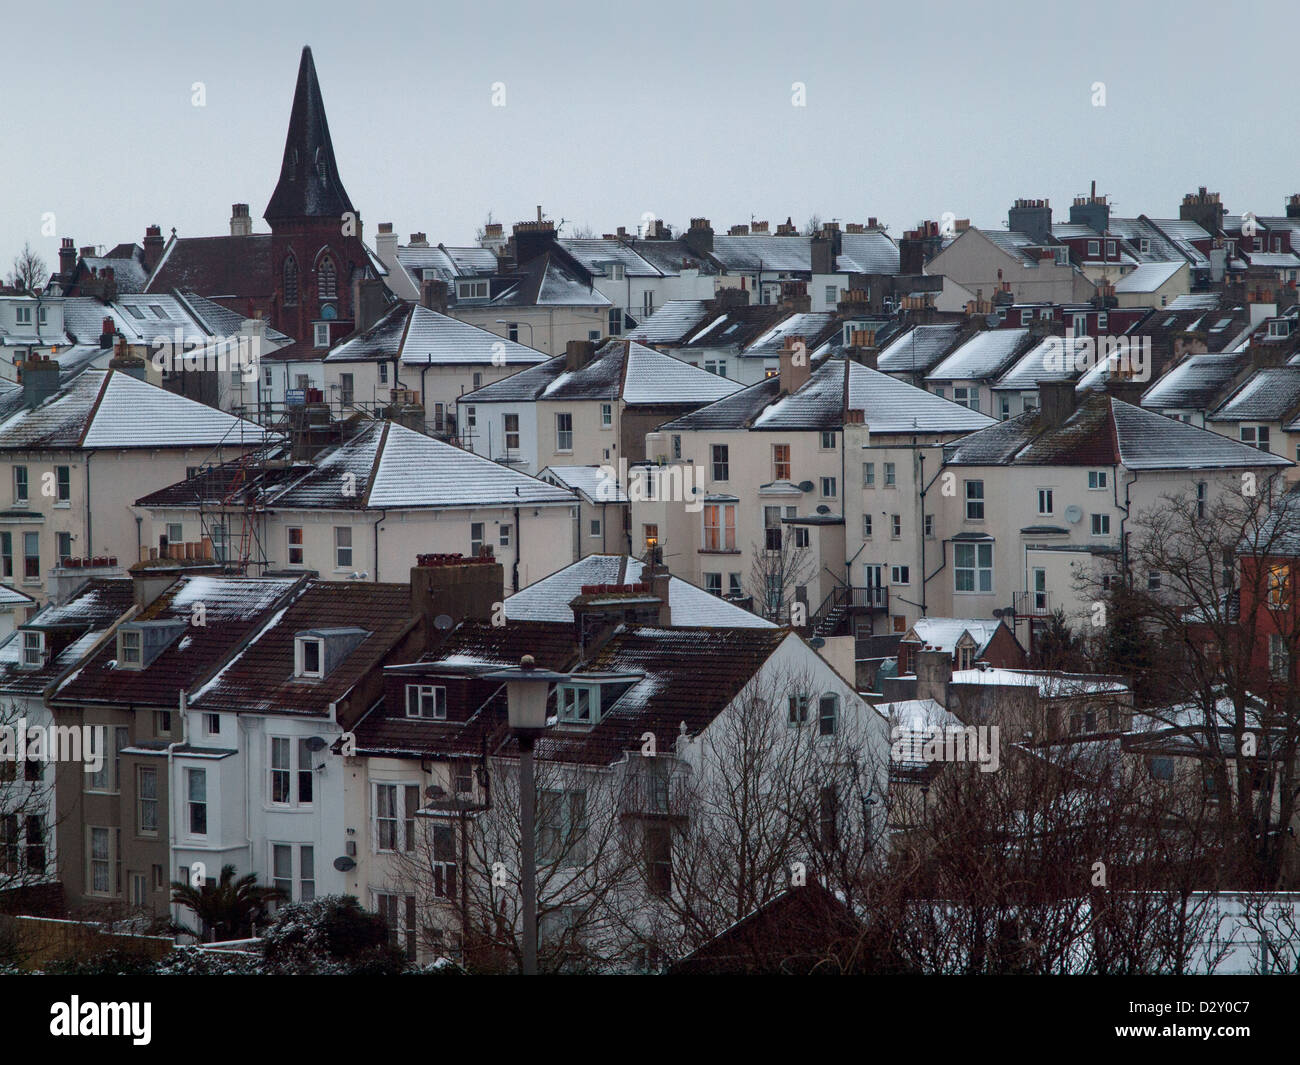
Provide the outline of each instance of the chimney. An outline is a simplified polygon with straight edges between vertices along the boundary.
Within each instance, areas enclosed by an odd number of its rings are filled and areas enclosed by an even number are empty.
[[[591,341],[571,340],[566,343],[565,360],[565,370],[570,373],[581,369],[591,361],[595,351],[596,345]]]
[[[658,627],[667,628],[672,626],[670,599],[671,574],[662,561],[659,547],[654,547],[650,561],[642,573],[648,582],[650,594],[659,600]]]
[[[691,218],[690,227],[682,238],[688,249],[693,255],[703,258],[712,253],[714,241],[714,232],[708,218]]]
[[[423,232],[415,232],[410,235],[408,246],[415,247],[428,247],[427,235]]]
[[[900,262],[899,271],[900,275],[918,275],[923,273],[924,260],[923,245],[920,234],[920,229],[906,232],[898,243]]]
[[[147,548],[149,557],[134,564],[128,570],[133,582],[133,596],[135,605],[142,609],[150,605],[180,577],[189,574],[219,574],[225,569],[224,564],[211,558],[211,541],[205,538],[200,544],[168,544],[166,536],[159,536],[159,548]],[[142,546],[142,556],[146,549]]]
[[[59,388],[59,366],[56,360],[33,354],[22,363],[21,375],[25,408],[32,409],[47,401]]]
[[[1096,182],[1093,181],[1090,195],[1075,197],[1069,211],[1070,224],[1085,225],[1101,234],[1108,233],[1110,208],[1105,195],[1097,196],[1096,191]]]
[[[152,272],[161,259],[164,247],[164,240],[162,236],[160,225],[147,226],[143,243],[145,271]]]
[[[513,228],[512,242],[514,250],[514,260],[517,266],[523,266],[550,250],[554,244],[556,234],[554,223],[549,220],[541,220],[516,223]]]
[[[792,221],[792,219],[789,215],[785,223],[778,223],[775,235],[780,236],[794,236],[798,235],[798,228]]]
[[[434,279],[426,279],[420,282],[420,305],[426,308],[445,315],[448,310],[449,286],[445,281]]]
[[[750,293],[748,289],[732,287],[724,287],[716,290],[714,298],[711,302],[718,311],[727,311],[735,308],[748,306],[750,302]]]
[[[778,308],[795,313],[811,313],[811,298],[807,290],[807,282],[799,280],[786,280],[781,282],[781,293]]]
[[[914,698],[918,700],[933,699],[941,706],[948,706],[948,685],[952,678],[952,654],[946,651],[930,647],[923,647],[914,652],[913,668],[917,679]]]
[[[793,394],[809,380],[811,370],[810,359],[804,337],[787,336],[779,357],[780,392],[787,394]]]
[[[1047,244],[1051,242],[1051,232],[1052,216],[1049,201],[1045,199],[1017,199],[1009,213],[1008,218],[1009,230],[1026,233],[1035,244]]]
[[[381,278],[366,278],[358,275],[353,281],[352,304],[355,331],[362,331],[369,328],[381,317],[387,308],[384,296],[384,284]]]
[[[1058,428],[1077,410],[1077,398],[1074,381],[1040,381],[1038,385],[1040,404],[1039,418],[1050,428]]]
[[[1285,214],[1287,218],[1300,218],[1300,193],[1292,194],[1288,197],[1286,204]]]
[[[115,320],[110,316],[103,316],[101,327],[101,333],[99,337],[99,346],[103,349],[108,349],[114,347],[114,339],[117,332]]]
[[[103,280],[101,298],[105,305],[116,301],[118,291],[115,276],[115,269],[112,267],[105,267],[102,276]]]
[[[859,329],[850,331],[850,342],[843,350],[846,359],[860,364],[872,369],[877,369],[879,350],[875,342],[875,332],[871,330]]]
[[[230,236],[251,236],[252,226],[248,203],[234,203],[231,208],[232,212],[230,220]]]
[[[1205,186],[1201,186],[1197,193],[1190,193],[1185,195],[1179,210],[1179,218],[1196,222],[1212,236],[1223,236],[1222,228],[1225,211],[1218,193],[1210,193]]]
[[[376,240],[376,251],[381,261],[387,264],[396,261],[398,239],[391,222],[383,222],[378,225]]]
[[[439,625],[438,618],[450,619],[453,626],[464,620],[490,621],[496,606],[504,601],[504,569],[502,564],[490,556],[471,558],[456,554],[426,554],[417,556],[417,565],[410,569],[411,610],[424,618],[427,632],[431,640],[448,628],[445,620]]]
[[[1140,406],[1142,397],[1148,383],[1121,376],[1110,376],[1105,383],[1105,391],[1109,396],[1134,406]]]
[[[71,281],[75,273],[77,262],[77,252],[71,237],[64,237],[61,242],[59,253],[59,269],[61,278],[67,282]]]
[[[837,259],[842,249],[842,235],[836,222],[825,223],[820,233],[812,238],[810,249],[811,262],[810,268],[812,274],[832,274],[836,272]]]
[[[577,640],[583,661],[588,660],[621,624],[649,626],[659,626],[665,610],[665,603],[656,597],[649,582],[631,584],[582,585],[579,595],[568,604],[573,613]]]

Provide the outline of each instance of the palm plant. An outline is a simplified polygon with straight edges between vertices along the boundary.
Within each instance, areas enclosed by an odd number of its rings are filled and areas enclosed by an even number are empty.
[[[286,896],[277,888],[257,885],[257,873],[251,873],[236,879],[236,866],[228,864],[222,867],[219,879],[215,882],[206,882],[199,887],[180,881],[172,881],[172,902],[186,907],[196,914],[201,924],[201,933],[182,925],[175,925],[176,930],[212,941],[245,938],[251,936],[254,923],[265,915],[269,904]]]

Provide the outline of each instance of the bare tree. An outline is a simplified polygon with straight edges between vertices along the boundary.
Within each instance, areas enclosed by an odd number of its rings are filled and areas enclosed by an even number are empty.
[[[799,593],[814,577],[816,564],[810,548],[797,544],[795,528],[776,527],[765,529],[766,540],[764,544],[754,544],[749,577],[749,590],[760,615],[769,620],[778,621],[789,618],[791,604]]]
[[[25,243],[21,252],[15,256],[9,276],[9,284],[22,291],[32,292],[43,287],[49,277],[49,271],[43,258],[31,247],[30,243]]]

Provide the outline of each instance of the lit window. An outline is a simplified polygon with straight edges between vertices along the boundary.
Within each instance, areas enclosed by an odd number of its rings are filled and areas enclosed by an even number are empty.
[[[289,527],[287,531],[288,543],[288,565],[302,565],[304,560],[303,531],[302,527]]]

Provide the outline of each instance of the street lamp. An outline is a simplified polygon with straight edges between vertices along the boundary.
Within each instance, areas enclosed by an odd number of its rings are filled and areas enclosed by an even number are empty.
[[[537,971],[537,918],[535,840],[535,797],[533,751],[535,742],[547,726],[547,703],[551,684],[566,680],[569,675],[537,668],[533,655],[524,655],[518,668],[495,671],[484,675],[486,679],[502,681],[506,684],[508,725],[520,748],[521,859],[521,887],[523,910],[523,971],[525,975],[535,975]]]

